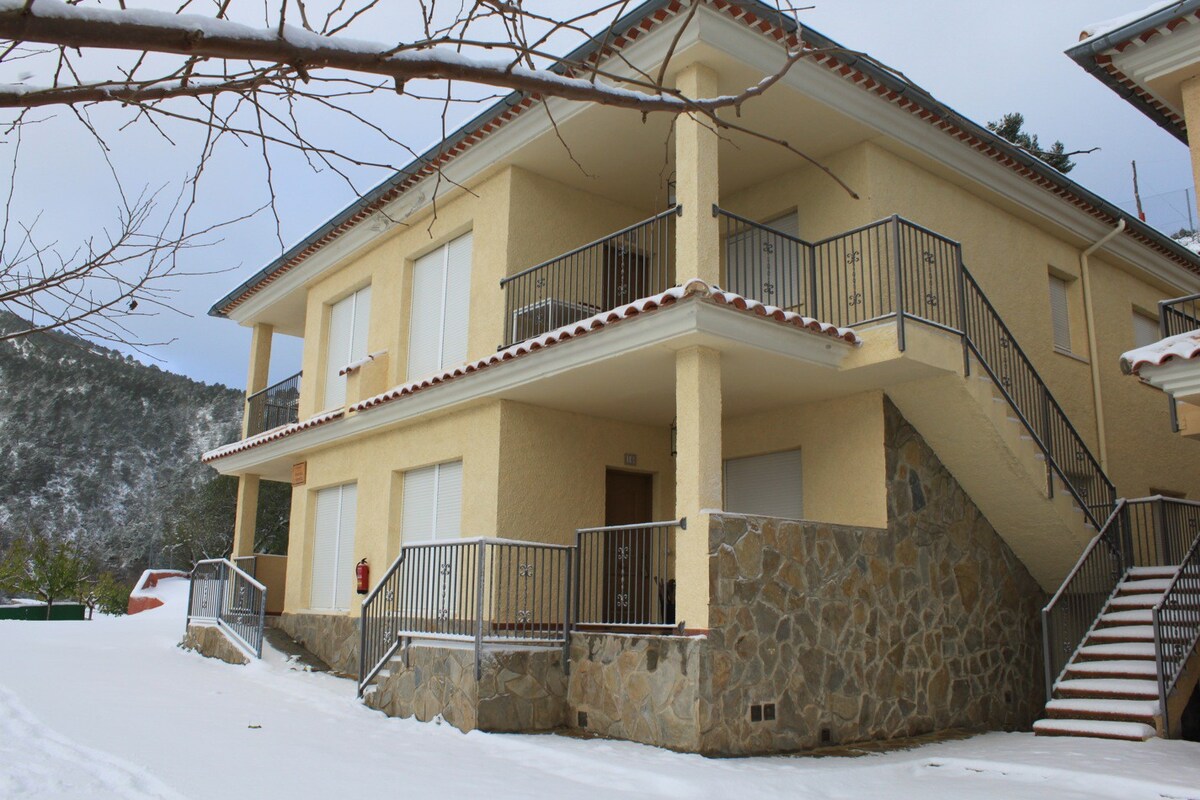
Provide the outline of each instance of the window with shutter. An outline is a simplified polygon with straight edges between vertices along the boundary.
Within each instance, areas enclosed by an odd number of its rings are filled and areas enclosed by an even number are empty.
[[[314,609],[339,610],[349,609],[353,596],[354,540],[356,520],[357,485],[352,483],[323,489],[317,492],[310,594],[310,607]]]
[[[803,519],[802,463],[800,449],[725,461],[725,509],[732,512],[792,519]]]
[[[408,471],[403,476],[402,540],[406,544],[429,541],[440,541],[460,538],[461,532],[462,482],[462,461],[455,461]]]
[[[472,234],[468,233],[418,259],[414,262],[408,367],[408,379],[424,377],[464,363],[467,357],[472,245]]]
[[[1161,339],[1159,321],[1134,309],[1132,316],[1132,323],[1135,347],[1143,347],[1156,343]]]
[[[1055,276],[1049,276],[1049,288],[1054,344],[1055,348],[1067,352],[1071,352],[1071,339],[1068,308],[1068,287],[1066,281]]]
[[[367,356],[367,336],[370,314],[371,287],[367,286],[332,305],[330,311],[329,335],[327,342],[324,406],[327,410],[345,405],[346,377],[339,372],[349,364]]]

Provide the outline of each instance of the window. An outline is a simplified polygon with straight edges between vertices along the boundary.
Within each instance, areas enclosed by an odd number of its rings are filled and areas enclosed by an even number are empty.
[[[727,283],[730,290],[741,295],[789,310],[800,309],[805,292],[802,279],[802,257],[799,245],[784,236],[779,236],[759,228],[750,228],[728,238],[726,242],[726,263]],[[798,237],[799,229],[798,215],[794,212],[766,223],[769,228],[792,237]]]
[[[354,545],[357,487],[354,483],[319,490],[316,497],[310,606],[314,609],[343,610],[349,609],[353,591]]]
[[[1161,339],[1158,320],[1134,309],[1132,317],[1134,342],[1136,347],[1142,347],[1156,343]]]
[[[472,249],[472,234],[468,233],[418,259],[414,264],[408,364],[409,380],[435,374],[447,368],[466,362]]]
[[[1072,349],[1068,307],[1068,284],[1064,279],[1051,275],[1049,279],[1049,290],[1053,332],[1054,347],[1058,350],[1069,353]]]
[[[366,286],[331,306],[326,365],[325,398],[325,409],[331,409],[344,406],[346,396],[346,376],[338,373],[347,365],[367,356],[367,330],[370,312],[371,286]]]
[[[727,460],[725,464],[725,509],[732,512],[793,519],[803,519],[801,450],[792,450],[772,454]]]
[[[404,475],[401,533],[404,544],[459,538],[461,533],[462,481],[462,461],[455,461],[408,471]]]

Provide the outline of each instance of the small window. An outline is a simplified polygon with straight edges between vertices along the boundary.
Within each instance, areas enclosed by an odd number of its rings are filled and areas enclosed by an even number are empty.
[[[402,539],[405,544],[460,538],[461,533],[461,519],[463,470],[461,461],[454,461],[404,472],[402,523]]]
[[[732,512],[790,519],[803,519],[801,450],[791,450],[772,454],[727,460],[725,464],[725,509]]]
[[[1049,278],[1049,291],[1053,331],[1054,347],[1061,351],[1070,353],[1072,349],[1068,305],[1068,286],[1066,281],[1051,274]]]
[[[1142,347],[1156,343],[1161,339],[1159,323],[1157,319],[1136,310],[1132,314],[1133,331],[1135,347]]]

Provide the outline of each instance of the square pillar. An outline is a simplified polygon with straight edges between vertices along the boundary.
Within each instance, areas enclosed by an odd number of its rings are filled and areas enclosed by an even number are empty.
[[[253,555],[256,531],[256,521],[260,483],[260,477],[256,475],[243,475],[238,478],[237,500],[232,551],[231,558],[243,557]]]
[[[709,511],[721,509],[723,503],[722,488],[722,393],[720,352],[696,345],[676,353],[676,422],[677,426],[676,487],[676,517],[687,517],[687,530],[678,532],[676,543],[676,590],[677,618],[684,621],[689,631],[709,628]]]
[[[1200,131],[1200,76],[1187,79],[1181,85],[1182,101],[1186,126],[1189,132]],[[1198,192],[1200,192],[1200,135],[1189,136],[1189,145],[1193,174],[1193,180]],[[1200,197],[1194,197],[1194,202],[1200,203]]]
[[[712,207],[719,202],[718,137],[711,124],[703,118],[682,114],[677,117],[675,133],[675,165],[676,197],[684,212],[676,224],[676,283],[696,277],[712,285],[721,285],[718,220],[712,215]],[[676,79],[676,86],[687,98],[713,97],[718,94],[717,73],[702,64],[693,64],[681,71]]]
[[[265,389],[268,385],[270,361],[273,332],[273,326],[265,324],[254,324],[252,334],[246,388],[247,397]],[[249,429],[249,409],[248,404],[244,411],[242,437],[245,438]]]

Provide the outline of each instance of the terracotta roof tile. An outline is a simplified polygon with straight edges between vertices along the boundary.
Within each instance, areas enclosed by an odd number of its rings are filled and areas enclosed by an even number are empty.
[[[1120,357],[1121,369],[1127,374],[1138,374],[1144,366],[1160,366],[1171,360],[1187,361],[1200,356],[1200,331],[1193,331],[1169,337],[1152,344],[1126,352]]]

